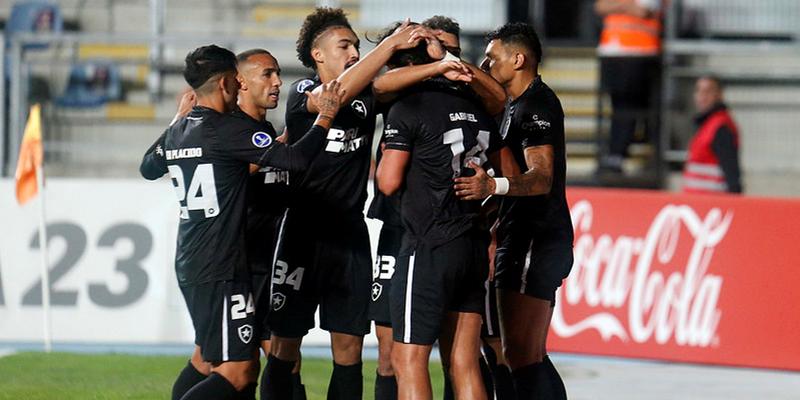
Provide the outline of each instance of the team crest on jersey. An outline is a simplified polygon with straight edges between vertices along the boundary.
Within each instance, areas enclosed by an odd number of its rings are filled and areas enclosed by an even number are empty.
[[[252,340],[253,334],[253,329],[251,325],[247,324],[244,325],[239,327],[238,330],[238,334],[240,339],[243,343],[248,344]]]
[[[372,290],[371,292],[372,300],[375,301],[381,296],[382,292],[382,288],[383,288],[381,284],[375,281],[372,285]]]
[[[367,114],[368,114],[366,105],[365,104],[362,100],[358,99],[355,99],[351,104],[351,106],[354,111],[360,118],[365,119],[367,118]]]
[[[277,292],[273,294],[272,299],[272,308],[275,312],[279,310],[285,305],[286,301],[286,296],[281,293]]]
[[[259,148],[263,148],[268,146],[272,143],[272,139],[267,133],[263,132],[257,132],[252,135],[251,140],[254,146]]]
[[[310,87],[314,85],[314,81],[313,81],[309,79],[305,79],[305,80],[299,82],[297,85],[296,89],[298,93],[303,93]]]

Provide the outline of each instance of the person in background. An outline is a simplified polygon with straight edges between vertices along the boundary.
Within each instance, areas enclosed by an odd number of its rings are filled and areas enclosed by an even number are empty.
[[[603,27],[598,48],[601,70],[601,89],[610,95],[613,112],[611,123],[609,144],[598,166],[598,173],[621,173],[623,162],[639,125],[644,124],[645,132],[655,132],[657,125],[650,112],[656,108],[655,99],[658,92],[660,69],[662,0],[596,0],[595,5],[595,12],[603,18]]]
[[[721,192],[742,193],[741,175],[739,159],[739,138],[737,125],[733,120],[723,100],[723,88],[719,79],[713,76],[703,76],[698,79],[695,85],[694,96],[694,101],[697,112],[695,120],[698,128],[688,145],[687,160],[684,167],[683,178],[683,191],[689,193],[717,193]]]

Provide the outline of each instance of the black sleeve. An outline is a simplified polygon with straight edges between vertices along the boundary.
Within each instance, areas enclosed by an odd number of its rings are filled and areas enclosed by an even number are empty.
[[[711,145],[713,151],[719,160],[721,168],[722,168],[729,192],[736,193],[741,193],[742,189],[738,156],[738,151],[736,146],[734,133],[726,127],[722,125],[717,131]]]
[[[485,125],[486,129],[490,132],[489,145],[486,151],[486,154],[492,154],[500,150],[504,145],[504,143],[499,131],[498,127],[493,118],[487,117]]]
[[[165,131],[150,147],[146,152],[142,160],[140,167],[140,173],[145,179],[152,180],[158,179],[167,173],[166,159],[164,152],[164,143],[167,131]]]
[[[553,145],[557,140],[554,126],[557,113],[540,107],[522,107],[517,113],[514,123],[521,134],[519,136],[523,150],[530,147],[545,145]]]
[[[384,131],[383,138],[386,150],[399,150],[408,152],[412,151],[414,141],[416,134],[416,130],[412,121],[417,120],[411,114],[407,112],[403,104],[397,103],[391,108],[386,116],[385,121],[386,126]]]
[[[306,170],[313,159],[323,147],[327,130],[317,125],[313,125],[304,135],[302,139],[292,145],[287,145],[274,139],[268,134],[249,124],[239,123],[231,134],[222,136],[226,138],[220,141],[221,148],[232,157],[241,161],[262,166],[270,166],[292,171],[301,171]]]
[[[313,90],[317,86],[311,79],[306,79],[297,82],[291,86],[287,99],[285,115],[286,126],[288,134],[288,142],[293,143],[299,140],[307,132],[304,130],[289,129],[297,126],[297,122],[311,118],[312,114],[308,112],[307,103],[308,98],[305,93]]]

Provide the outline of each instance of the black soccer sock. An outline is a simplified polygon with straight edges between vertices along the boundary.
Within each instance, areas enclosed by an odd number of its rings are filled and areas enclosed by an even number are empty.
[[[329,385],[327,396],[327,400],[361,400],[363,397],[363,386],[362,363],[359,363],[353,365],[345,366],[334,363],[334,366]]]
[[[397,383],[395,375],[387,376],[383,376],[376,372],[375,389],[375,400],[397,400]]]
[[[267,364],[261,378],[260,396],[261,400],[284,400],[292,398],[292,371],[296,362],[282,360],[270,354],[268,357]]]
[[[557,399],[567,399],[567,397],[565,385],[560,375],[552,362],[548,356],[544,356],[544,362],[548,365],[548,369],[550,376],[551,385],[554,389]]]
[[[236,400],[238,395],[236,388],[226,379],[223,376],[216,373],[213,373],[196,385],[183,396],[180,400]]]
[[[172,400],[179,400],[194,386],[207,378],[207,376],[199,372],[190,361],[189,361],[182,371],[181,371],[173,385],[172,390]]]
[[[302,383],[300,373],[292,373],[292,400],[307,400],[307,396],[306,394],[305,387]]]
[[[487,396],[487,398],[492,399],[494,398],[494,385],[492,373],[489,365],[484,357],[480,356],[478,362],[480,370],[481,376]]]
[[[531,364],[513,371],[512,374],[517,395],[517,400],[565,400],[567,397],[559,397],[560,393],[552,382],[550,369],[545,361]]]
[[[243,390],[238,392],[237,400],[256,400],[256,395],[257,383],[254,382],[249,384]]]
[[[516,394],[514,390],[514,383],[510,369],[506,365],[496,364],[493,369],[492,372],[494,380],[494,385],[495,395],[497,400],[516,400]]]
[[[443,366],[443,370],[444,386],[443,400],[455,400],[454,391],[453,392],[452,382],[449,373],[449,369]]]

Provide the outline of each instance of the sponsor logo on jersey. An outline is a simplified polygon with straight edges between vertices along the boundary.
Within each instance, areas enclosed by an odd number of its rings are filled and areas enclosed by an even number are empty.
[[[552,126],[550,122],[540,118],[537,114],[534,114],[531,121],[523,122],[521,127],[526,130],[532,130],[536,128],[540,130],[548,129]]]
[[[383,288],[381,284],[375,281],[372,285],[371,296],[373,301],[377,301],[380,297],[382,293]]]
[[[304,80],[299,82],[297,85],[296,89],[298,93],[303,93],[310,87],[314,85],[314,81],[310,79],[306,79]]]
[[[238,328],[238,335],[240,339],[243,343],[248,344],[252,340],[253,334],[253,329],[251,325],[247,324],[243,325]]]
[[[288,183],[289,177],[289,172],[281,169],[269,166],[259,168],[259,172],[263,172],[265,177],[264,182],[265,184],[282,183]]]
[[[286,296],[281,293],[277,292],[273,294],[272,299],[272,308],[275,312],[276,311],[280,310],[285,305],[286,301]]]
[[[365,104],[362,100],[356,99],[351,104],[351,106],[354,111],[360,118],[365,119],[367,118],[368,114],[367,108]]]
[[[197,147],[193,148],[185,148],[170,150],[166,150],[166,160],[173,160],[189,158],[198,158],[203,156],[203,152],[201,147]]]
[[[252,135],[251,140],[254,146],[259,148],[263,148],[268,146],[272,143],[272,139],[267,133],[263,132],[257,132]]]
[[[327,138],[328,142],[325,149],[327,152],[338,153],[346,153],[358,150],[360,148],[366,143],[366,136],[359,136],[359,128],[353,128],[346,130],[331,128],[328,132]]]
[[[477,122],[477,120],[474,114],[470,113],[462,112],[459,112],[455,113],[450,113],[449,115],[450,121],[456,122],[457,121],[462,121]]]

